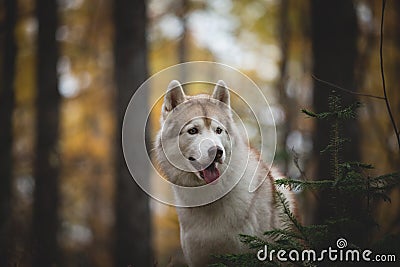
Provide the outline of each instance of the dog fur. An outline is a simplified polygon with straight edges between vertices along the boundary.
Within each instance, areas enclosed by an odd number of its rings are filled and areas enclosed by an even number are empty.
[[[282,219],[282,210],[276,202],[276,190],[280,190],[286,198],[292,211],[295,212],[295,200],[293,194],[285,188],[276,188],[274,180],[283,177],[279,173],[260,160],[258,152],[250,147],[234,121],[230,104],[230,94],[224,82],[220,80],[216,85],[212,95],[204,95],[186,96],[179,81],[172,81],[168,87],[162,109],[161,126],[155,145],[155,158],[159,171],[171,182],[179,186],[192,187],[200,187],[206,185],[216,189],[232,185],[232,180],[238,180],[231,191],[216,201],[208,204],[196,207],[177,207],[180,229],[181,244],[185,258],[189,266],[205,266],[213,261],[212,255],[248,252],[247,247],[239,239],[239,234],[244,234],[262,237],[264,232],[271,229],[284,227],[285,223]],[[175,197],[183,204],[190,200],[191,196],[175,190]],[[261,184],[254,192],[249,192],[249,186],[252,179]],[[206,152],[217,146],[221,157]],[[175,162],[181,162],[179,167]],[[209,172],[205,169],[209,165]]]

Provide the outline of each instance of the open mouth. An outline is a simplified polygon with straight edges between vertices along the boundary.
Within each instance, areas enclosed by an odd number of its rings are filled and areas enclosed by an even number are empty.
[[[207,184],[211,183],[216,180],[220,177],[220,173],[217,167],[216,168],[216,163],[214,160],[208,167],[203,170],[199,171],[200,176],[204,179]]]

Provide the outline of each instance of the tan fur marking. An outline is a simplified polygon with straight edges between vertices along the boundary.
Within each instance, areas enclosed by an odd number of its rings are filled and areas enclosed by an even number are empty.
[[[212,121],[210,118],[206,117],[203,118],[203,119],[206,127],[209,128],[210,128],[211,124],[211,120]]]

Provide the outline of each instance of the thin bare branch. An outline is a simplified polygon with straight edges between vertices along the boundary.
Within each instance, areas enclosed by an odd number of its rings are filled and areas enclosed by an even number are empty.
[[[293,146],[291,150],[292,151],[293,157],[293,162],[295,165],[295,166],[300,173],[301,174],[301,178],[306,181],[307,180],[309,179],[306,176],[305,172],[300,166],[299,162],[299,158],[300,158],[298,153],[295,150]]]
[[[385,97],[378,96],[367,94],[355,92],[337,85],[321,79],[317,77],[314,75],[312,75],[312,78],[319,82],[333,87],[340,90],[354,95],[368,97],[374,98],[382,100],[385,100]]]
[[[301,177],[303,181],[310,181],[310,180],[307,176],[305,172],[300,166],[299,159],[300,159],[299,155],[295,150],[293,146],[291,149],[293,157],[293,162],[295,166],[300,173]],[[312,190],[310,191],[312,195],[316,200],[320,200],[320,198],[318,194],[314,191]]]
[[[380,28],[380,65],[381,73],[384,98],[389,116],[398,142],[399,151],[400,153],[400,132],[399,132],[392,113],[388,97],[387,96],[386,88],[384,71],[383,54],[383,39],[384,35],[383,31],[384,21],[384,16],[385,10],[386,0],[383,0],[382,3],[381,23]]]

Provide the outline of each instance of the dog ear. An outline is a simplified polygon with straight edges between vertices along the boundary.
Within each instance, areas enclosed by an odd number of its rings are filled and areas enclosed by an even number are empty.
[[[216,85],[214,89],[214,91],[212,95],[212,98],[216,99],[226,104],[226,105],[230,106],[230,96],[229,91],[224,81],[223,80],[219,80]]]
[[[186,100],[186,97],[183,91],[183,89],[180,83],[176,80],[172,80],[169,84],[164,99],[163,109],[163,113],[167,113],[171,111],[177,106]]]

